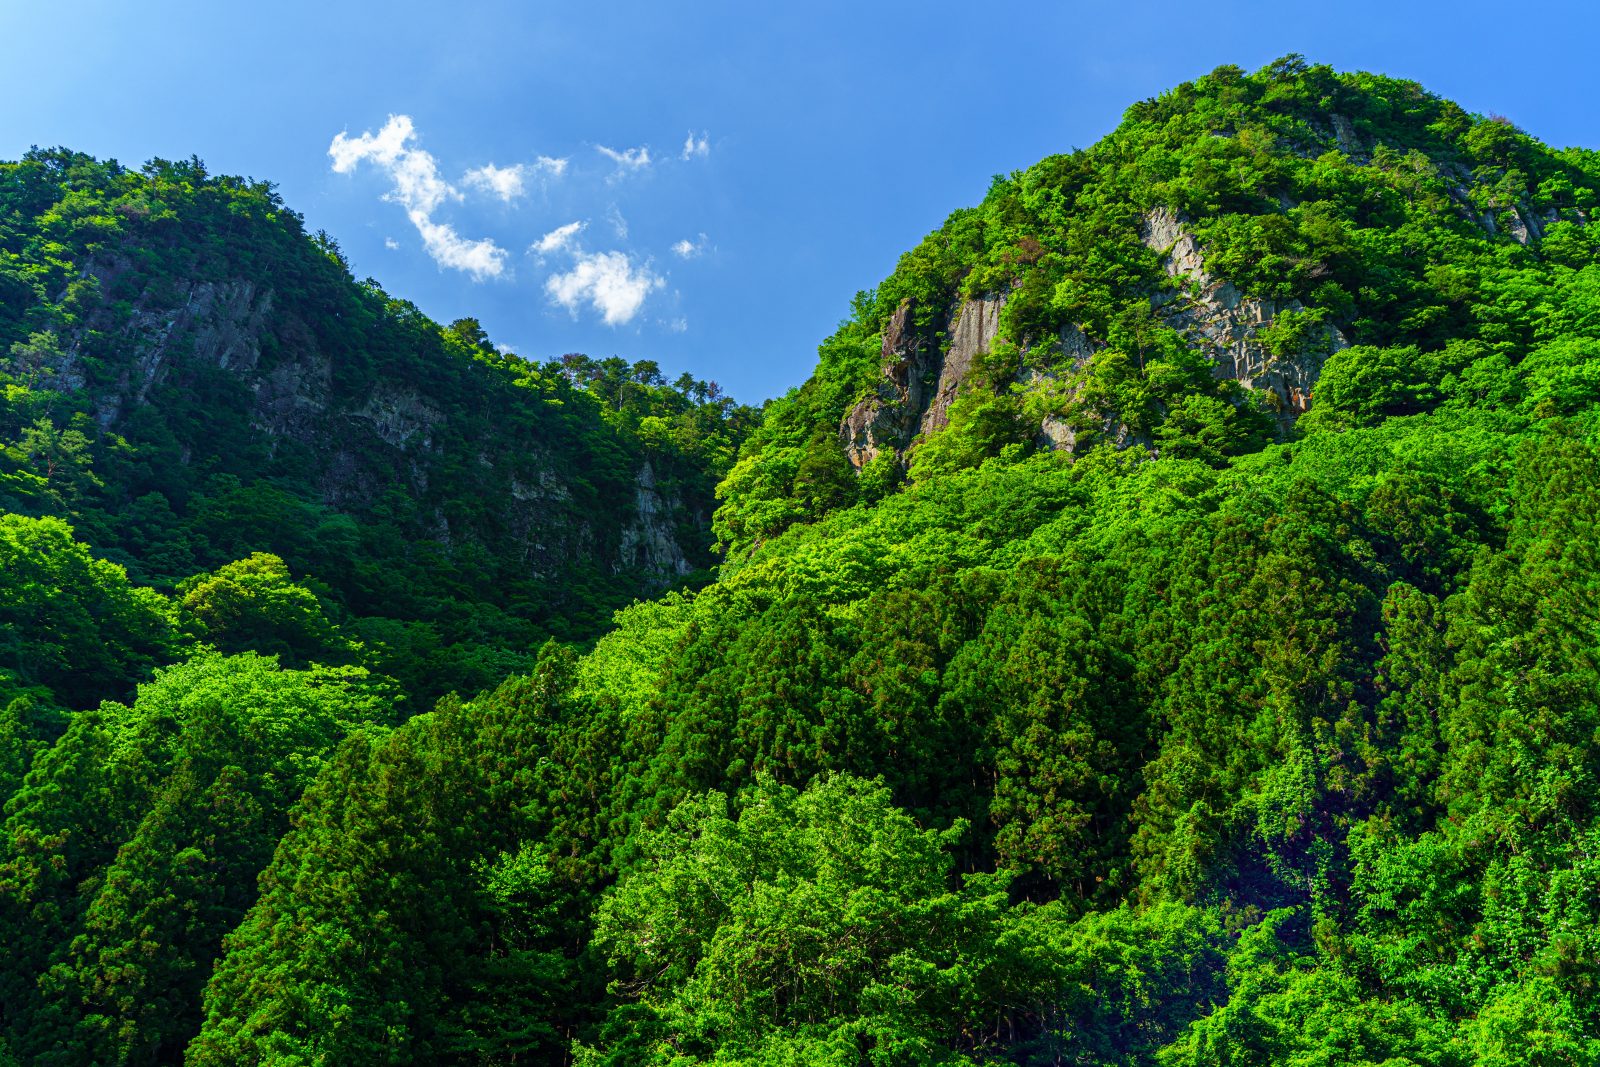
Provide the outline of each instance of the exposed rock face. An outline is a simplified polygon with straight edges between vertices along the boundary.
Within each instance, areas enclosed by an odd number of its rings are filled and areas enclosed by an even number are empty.
[[[1217,376],[1238,381],[1244,387],[1265,392],[1284,430],[1309,407],[1311,391],[1329,354],[1349,346],[1342,333],[1332,324],[1319,325],[1301,351],[1276,358],[1257,336],[1285,311],[1303,311],[1300,301],[1278,302],[1244,296],[1231,282],[1214,278],[1206,269],[1198,244],[1179,219],[1164,209],[1156,209],[1141,224],[1141,237],[1147,246],[1164,254],[1168,275],[1186,281],[1189,293],[1166,291],[1152,297],[1152,303],[1164,319],[1215,362]]]
[[[1062,451],[1071,452],[1076,444],[1076,433],[1066,420],[1056,415],[1047,415],[1043,418],[1035,443],[1041,448],[1048,451]]]
[[[403,449],[415,442],[416,447],[426,450],[432,447],[431,431],[442,419],[442,413],[411,390],[397,388],[386,383],[379,383],[361,408],[351,413],[351,418],[367,421],[377,436],[393,447]]]
[[[1249,298],[1230,282],[1214,277],[1207,269],[1200,246],[1179,217],[1161,208],[1143,218],[1139,234],[1146,246],[1162,254],[1166,272],[1183,287],[1154,294],[1150,301],[1157,315],[1213,361],[1216,375],[1263,394],[1285,432],[1309,406],[1312,390],[1328,356],[1349,344],[1333,324],[1314,323],[1297,350],[1276,356],[1259,335],[1289,312],[1305,311],[1301,302]],[[899,454],[948,425],[950,408],[980,357],[993,349],[1005,300],[1004,294],[959,302],[942,331],[918,332],[909,302],[896,310],[883,335],[883,374],[873,394],[857,404],[843,419],[839,433],[848,459],[857,469],[887,451]],[[1027,390],[1068,380],[1094,356],[1095,346],[1079,327],[1067,326],[1041,350],[1035,343],[1017,380]],[[1072,419],[1055,414],[1043,416],[1034,438],[1039,448],[1074,451],[1085,413],[1101,422],[1095,440],[1108,440],[1120,447],[1151,447],[1151,442],[1135,435],[1114,416],[1080,412]],[[1346,152],[1362,146],[1352,124],[1336,115],[1335,133]]]
[[[441,470],[475,469],[474,483],[493,503],[489,532],[534,575],[556,579],[578,560],[590,559],[615,572],[641,572],[643,593],[652,592],[694,569],[678,532],[687,525],[709,525],[683,499],[659,486],[648,462],[639,470],[631,501],[625,492],[611,514],[598,514],[575,503],[574,471],[538,437],[465,442],[449,427],[448,403],[430,396],[426,369],[399,379],[378,373],[364,384],[336,380],[334,362],[303,319],[258,281],[236,280],[183,282],[157,296],[146,290],[128,305],[104,304],[88,316],[83,329],[60,339],[61,351],[39,386],[65,392],[88,391],[96,421],[111,431],[138,411],[204,383],[235,382],[226,391],[228,409],[250,425],[269,455],[291,445],[313,458],[315,484],[325,504],[359,514],[396,485],[417,499],[421,534],[448,546],[472,538],[443,502],[464,488],[429,476]],[[132,267],[122,258],[106,255],[88,266],[103,293],[113,292]],[[484,381],[478,404],[510,401]],[[92,343],[100,358],[94,375],[84,352]],[[194,453],[202,455],[207,442],[194,442]]]
[[[1210,278],[1206,272],[1197,242],[1175,215],[1163,208],[1158,208],[1147,215],[1140,225],[1140,237],[1146,246],[1165,255],[1164,265],[1169,275],[1174,277],[1185,276],[1204,280],[1201,284],[1209,284]]]
[[[919,425],[924,437],[943,428],[948,424],[948,410],[978,357],[989,352],[999,330],[999,316],[1006,298],[1002,295],[965,301],[961,304],[948,331],[950,343],[941,363],[938,384]]]
[[[1527,245],[1532,239],[1543,239],[1545,227],[1560,219],[1561,212],[1552,206],[1540,211],[1525,200],[1508,206],[1497,202],[1491,197],[1486,205],[1483,198],[1474,195],[1474,189],[1479,187],[1479,180],[1469,168],[1460,163],[1440,164],[1439,171],[1447,192],[1461,217],[1478,225],[1491,237],[1498,236],[1502,230],[1520,244]],[[1585,212],[1575,209],[1574,213],[1580,222],[1588,222]]]
[[[1017,381],[1025,388],[1044,388],[1061,380],[1064,375],[1069,379],[1093,357],[1095,348],[1080,327],[1070,325],[1063,328],[1042,354],[1035,349],[1032,362],[1041,362],[1054,369],[1045,372],[1027,364],[1018,372]],[[1034,444],[1042,450],[1072,452],[1077,444],[1077,433],[1071,421],[1057,414],[1048,414],[1042,417],[1038,432],[1034,435]],[[1119,441],[1127,437],[1126,430],[1115,420],[1106,419],[1104,428],[1108,436]],[[1082,385],[1073,385],[1068,398],[1075,399]]]
[[[615,571],[636,568],[662,575],[681,576],[689,574],[692,568],[676,538],[670,517],[673,509],[658,490],[652,465],[646,460],[636,479],[636,512],[634,520],[623,528]]]
[[[839,433],[848,459],[857,469],[886,451],[903,452],[917,437],[938,431],[948,424],[948,410],[979,356],[988,353],[997,335],[1004,295],[962,301],[943,330],[930,334],[915,327],[911,302],[903,303],[892,316],[883,336],[883,375],[873,395],[857,403],[844,418]]]
[[[181,289],[179,302],[152,306],[142,297],[120,321],[104,310],[91,316],[90,327],[113,330],[121,347],[134,353],[111,388],[99,390],[94,403],[96,421],[107,429],[129,409],[145,404],[152,389],[164,380],[179,344],[198,361],[246,375],[255,369],[260,357],[260,339],[273,302],[272,291],[259,292],[249,280],[226,283],[192,282]],[[65,392],[78,391],[88,385],[79,339],[74,336],[53,378],[40,386]],[[92,262],[86,271],[106,291],[128,268],[127,262],[114,258]]]
[[[1362,139],[1349,118],[1341,114],[1333,113],[1329,116],[1339,149],[1357,162],[1364,162],[1368,156],[1368,147]]]
[[[886,451],[898,451],[908,447],[918,428],[932,392],[931,382],[941,363],[937,339],[921,334],[914,325],[912,305],[908,300],[896,310],[884,331],[882,345],[883,373],[874,395],[860,401],[846,414],[841,427],[841,439],[850,462],[859,468]]]

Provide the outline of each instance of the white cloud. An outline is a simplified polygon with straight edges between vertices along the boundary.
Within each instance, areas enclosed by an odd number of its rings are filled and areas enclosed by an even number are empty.
[[[586,302],[600,313],[604,322],[614,326],[628,323],[637,315],[650,292],[663,286],[664,280],[652,272],[647,265],[636,265],[625,253],[613,251],[592,254],[577,252],[574,268],[567,273],[553,275],[545,282],[545,289],[551,300],[576,316],[579,306]]]
[[[473,241],[460,236],[450,224],[435,222],[431,215],[448,200],[462,200],[461,194],[440,176],[434,156],[416,146],[414,124],[408,115],[391,116],[381,130],[352,138],[343,132],[335,136],[328,151],[335,173],[352,173],[362,161],[369,161],[385,170],[395,187],[384,198],[402,205],[421,236],[425,250],[441,266],[466,271],[478,280],[503,274],[508,254],[488,238]]]
[[[620,151],[603,145],[596,145],[596,150],[618,165],[619,171],[637,171],[649,166],[652,161],[647,146],[641,146]]]
[[[422,237],[425,249],[439,265],[468,272],[478,281],[488,277],[499,277],[505,269],[507,253],[487,237],[475,241],[463,238],[448,224],[436,223],[421,212],[413,211],[409,215]]]
[[[410,116],[390,116],[386,124],[377,134],[365,133],[358,138],[350,138],[344,131],[335,136],[329,150],[335,172],[348,173],[364,158],[385,166],[393,164],[406,149],[404,143],[413,136],[414,130]]]
[[[369,160],[388,171],[396,187],[387,197],[404,205],[409,210],[420,210],[430,215],[447,199],[460,199],[460,194],[439,176],[437,165],[431,154],[410,145],[416,135],[410,116],[390,116],[384,127],[376,135],[368,132],[355,139],[342,132],[335,137],[328,150],[336,173],[351,173],[362,160]]]
[[[385,248],[392,251],[400,249],[400,243],[392,238],[385,238]]]
[[[548,255],[568,246],[587,224],[581,221],[574,221],[549,232],[531,246],[530,251],[540,256]]]
[[[681,316],[671,320],[666,323],[668,330],[675,333],[682,333],[688,331],[688,322],[686,318]]]
[[[681,158],[686,161],[698,157],[702,158],[708,156],[710,147],[707,133],[702,131],[698,137],[690,130],[682,149]]]
[[[672,252],[681,258],[688,259],[696,257],[704,251],[708,240],[707,235],[702,231],[694,241],[686,238],[679,241],[671,246]]]
[[[470,170],[464,175],[464,181],[468,186],[493,195],[508,203],[524,195],[526,166],[521,164],[501,168],[490,162],[482,167]]]
[[[531,163],[519,163],[504,168],[491,163],[468,171],[464,177],[465,184],[482,192],[495,196],[508,203],[526,194],[529,179],[536,176],[559,178],[564,174],[568,162],[567,158],[556,158],[540,155]]]

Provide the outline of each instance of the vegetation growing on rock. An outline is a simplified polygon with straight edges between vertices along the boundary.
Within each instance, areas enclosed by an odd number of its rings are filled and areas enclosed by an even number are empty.
[[[133,472],[191,411],[134,405],[103,422],[95,399],[120,370],[66,357],[115,301],[52,262],[55,229],[138,256],[147,217],[174,228],[152,261],[234,239],[174,207],[81,212],[68,174],[83,167],[89,205],[123,203],[88,178],[141,190],[177,180],[49,154],[12,166],[0,188],[11,353],[0,547],[0,780],[10,792],[0,844],[0,931],[14,948],[0,1004],[8,1052],[25,1063],[1142,1064],[1506,1065],[1600,1063],[1600,154],[1551,150],[1502,120],[1473,116],[1409,83],[1289,59],[1250,75],[1229,67],[1133,108],[1106,141],[1008,177],[907,255],[820,348],[817,371],[740,443],[744,415],[693,383],[674,388],[609,363],[535,368],[495,355],[468,328],[411,323],[438,359],[563,423],[627,487],[640,454],[684,482],[725,470],[715,531],[729,553],[714,582],[626,606],[593,646],[543,638],[544,617],[479,586],[520,534],[407,545],[419,504],[491,477],[445,448],[427,478],[355,507],[317,496],[270,450],[173,467],[185,493],[156,503]],[[415,627],[450,635],[463,617],[517,620],[437,668],[407,651]],[[406,610],[370,611],[394,559],[426,593]],[[195,204],[267,197],[267,191],[194,178]],[[310,538],[302,558],[256,532],[281,527]],[[355,307],[392,306],[370,287],[347,290]]]

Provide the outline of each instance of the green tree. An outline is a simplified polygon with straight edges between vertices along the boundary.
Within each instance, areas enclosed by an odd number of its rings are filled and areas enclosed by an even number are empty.
[[[329,620],[314,592],[294,582],[282,558],[259,552],[206,574],[193,576],[178,585],[179,606],[200,639],[227,652],[250,650],[281,656],[287,663],[299,665],[314,661],[333,662],[350,659],[354,651],[351,644]]]

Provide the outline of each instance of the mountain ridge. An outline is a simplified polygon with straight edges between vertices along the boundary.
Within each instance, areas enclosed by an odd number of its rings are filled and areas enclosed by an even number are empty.
[[[1468,292],[1447,293],[1424,276],[1522,249],[1524,265],[1536,264],[1547,226],[1584,225],[1597,206],[1585,197],[1592,151],[1548,152],[1503,119],[1474,117],[1412,83],[1370,75],[1342,75],[1291,56],[1251,77],[1232,66],[1129,109],[1121,126],[1095,146],[995,180],[983,205],[959,211],[856,305],[854,323],[835,337],[865,345],[849,360],[778,402],[805,407],[808,392],[852,397],[817,414],[819,424],[834,421],[847,459],[857,469],[892,450],[871,484],[912,474],[918,449],[939,469],[980,460],[1011,444],[1081,453],[1102,440],[1160,451],[1163,425],[1179,451],[1218,450],[1193,438],[1191,421],[1218,438],[1239,438],[1220,455],[1290,436],[1329,355],[1351,345],[1383,346],[1401,335],[1406,313],[1433,323],[1405,335],[1435,346],[1471,330]],[[723,511],[722,541],[736,547],[782,528],[782,522],[747,525],[734,501]],[[729,496],[772,478],[754,469],[771,431],[761,431],[746,450]],[[776,514],[817,514],[793,494],[776,493],[761,506]],[[956,432],[941,445],[925,447],[960,395]],[[785,441],[767,460],[793,466],[795,444]],[[1148,356],[1179,386],[1176,393],[1142,366]],[[1168,405],[1180,401],[1196,410],[1169,426]],[[874,333],[882,338],[876,369],[866,354]],[[1202,365],[1185,365],[1184,351],[1205,357]]]
[[[397,625],[412,627],[421,654],[432,637],[415,627],[469,590],[484,609],[441,637],[459,661],[480,646],[505,662],[545,634],[582,639],[600,632],[614,608],[682,581],[704,581],[709,566],[711,490],[752,413],[688,376],[667,384],[654,363],[570,356],[540,365],[499,351],[471,318],[441,328],[370,281],[357,284],[330,238],[307,234],[268,184],[210,175],[199,162],[153,162],[138,172],[62,150],[36,151],[0,173],[1,372],[7,376],[6,434],[34,444],[8,452],[0,501],[11,512],[69,516],[83,539],[144,582],[169,589],[192,574],[264,550],[281,556],[296,574],[313,575],[336,610],[384,622],[391,643]],[[494,675],[472,670],[427,686],[428,692],[489,685]]]
[[[605,420],[584,442],[625,461],[667,446],[720,474],[717,577],[628,604],[593,643],[495,627],[495,571],[458,542],[411,574],[450,582],[403,618],[347,616],[336,588],[251,543],[250,510],[205,487],[198,536],[239,528],[224,561],[158,591],[91,553],[58,515],[111,522],[83,502],[128,479],[96,439],[92,405],[46,427],[8,414],[0,487],[46,515],[0,515],[0,936],[0,1064],[578,1063],[581,1067],[1113,1065],[1120,1067],[1508,1067],[1600,1064],[1600,224],[1600,152],[1559,150],[1400,81],[1288,58],[1250,75],[1230,66],[1134,107],[1105,141],[1007,177],[929,236],[820,344],[816,371],[751,428],[703,382],[665,389],[640,364],[580,359],[534,369],[498,354],[469,320],[442,331],[371,290],[351,299],[409,322],[444,367],[509,368],[548,398]],[[403,639],[431,627],[478,641],[440,694]],[[105,530],[136,559],[172,559],[172,528],[151,506]],[[76,310],[70,298],[19,324],[13,359],[60,355],[30,340]],[[14,231],[0,214],[0,297],[17,290]],[[374,411],[396,437],[423,432],[399,403]],[[476,485],[473,452],[429,477]],[[295,457],[247,456],[238,483]],[[8,403],[61,403],[57,394],[16,385]]]

